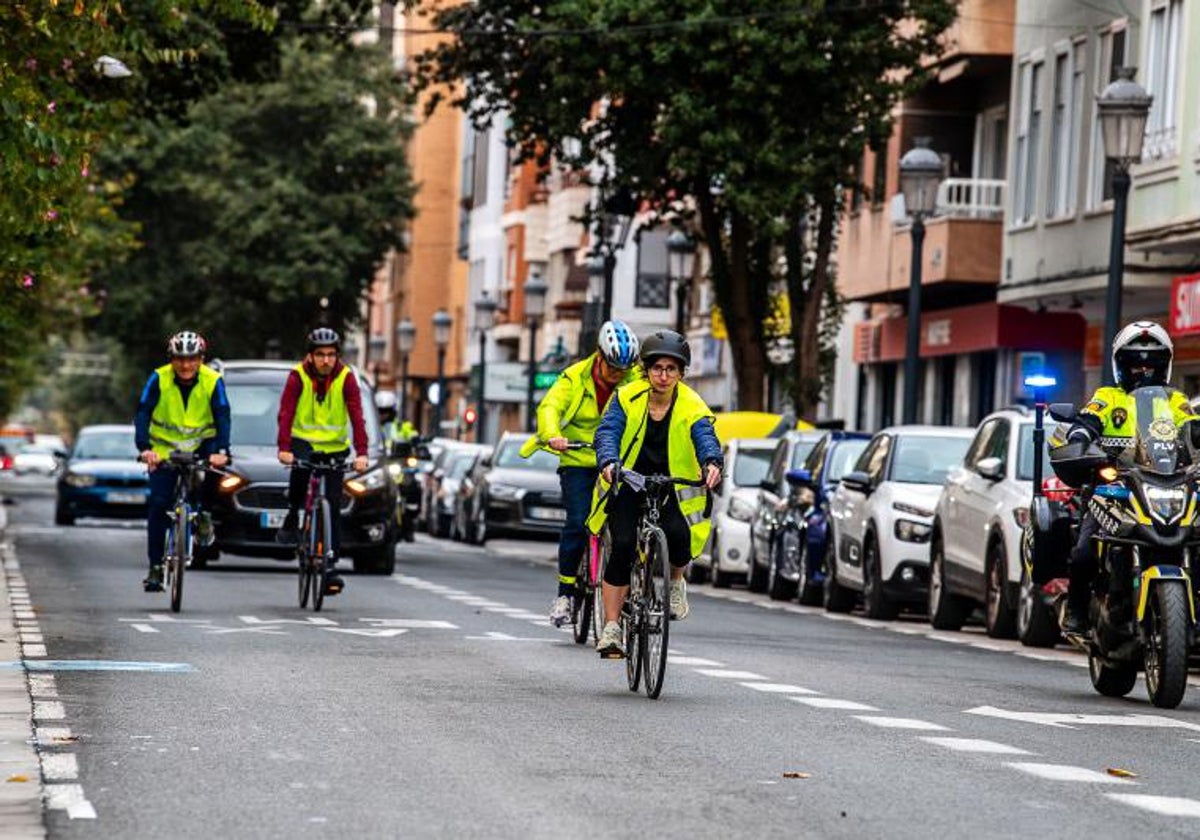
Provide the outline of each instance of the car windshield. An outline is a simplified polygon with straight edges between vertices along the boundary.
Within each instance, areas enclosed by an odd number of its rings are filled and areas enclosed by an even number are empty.
[[[869,441],[865,439],[848,439],[834,446],[832,453],[828,457],[823,481],[827,484],[839,482],[844,475],[851,470],[866,447]]]
[[[559,465],[558,455],[542,450],[537,450],[528,458],[522,457],[520,453],[522,441],[514,439],[500,445],[493,463],[493,467],[511,469],[527,469],[546,472],[556,471]]]
[[[450,463],[446,471],[446,477],[458,480],[465,476],[473,462],[474,453],[459,453],[452,456]]]
[[[135,460],[138,455],[135,444],[133,430],[126,431],[92,432],[81,432],[71,457],[76,460],[96,460],[100,459]]]
[[[773,450],[767,449],[761,449],[739,448],[733,465],[732,480],[735,486],[744,487],[757,487],[766,477],[773,457]]]
[[[1035,451],[1033,441],[1034,424],[1030,423],[1021,424],[1018,456],[1017,479],[1029,481],[1033,480],[1034,456]],[[1042,474],[1043,478],[1054,475],[1051,465],[1047,447],[1043,441],[1042,454]]]
[[[284,381],[282,376],[278,384],[258,382],[233,382],[226,376],[226,389],[231,411],[231,446],[236,447],[276,447],[278,428],[277,418]],[[371,399],[369,392],[363,389],[364,413],[369,439],[373,442],[380,440],[375,413],[367,407]]]
[[[791,460],[790,469],[802,469],[808,456],[815,447],[819,439],[800,439],[794,445]]]
[[[931,484],[938,485],[943,483],[949,470],[961,461],[971,441],[969,436],[957,437],[928,435],[902,435],[897,440],[890,480],[902,483]]]

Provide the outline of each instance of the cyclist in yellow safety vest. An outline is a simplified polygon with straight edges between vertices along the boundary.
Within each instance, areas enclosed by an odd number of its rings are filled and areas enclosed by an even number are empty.
[[[352,440],[355,454],[352,470],[362,474],[368,467],[368,439],[358,381],[353,371],[339,359],[340,337],[332,328],[320,327],[308,333],[306,358],[290,372],[280,401],[277,442],[279,462],[291,466],[298,459],[315,463],[343,464],[349,454]],[[277,542],[293,546],[298,540],[299,510],[304,506],[311,469],[297,467],[291,471],[288,493],[289,510],[276,536]],[[340,544],[340,515],[333,515],[331,541],[333,556],[326,578],[326,595],[337,595],[344,587],[344,582],[335,570]],[[340,511],[343,485],[340,471],[325,484],[332,511]]]
[[[558,590],[550,611],[550,622],[558,628],[571,620],[578,565],[589,543],[586,521],[597,476],[596,455],[590,445],[614,389],[634,379],[633,367],[639,356],[639,340],[623,321],[606,321],[599,331],[597,351],[565,369],[550,388],[537,408],[537,434],[527,441],[519,452],[526,458],[539,448],[547,448],[556,453],[561,461],[558,471],[566,518],[560,535],[558,553]],[[569,449],[570,443],[586,443],[590,448]]]
[[[712,526],[706,514],[708,494],[720,481],[724,464],[720,443],[713,428],[714,416],[702,398],[681,380],[692,357],[686,337],[670,330],[660,330],[642,341],[642,379],[619,388],[595,434],[595,450],[600,472],[588,525],[597,534],[607,521],[612,543],[603,578],[604,627],[596,648],[603,658],[623,658],[626,654],[618,619],[628,591],[636,545],[640,501],[634,489],[622,484],[612,487],[617,464],[643,475],[664,475],[695,480],[703,477],[706,487],[676,487],[661,508],[658,523],[666,534],[671,571],[670,619],[686,619],[689,609],[683,571],[691,560],[701,552]]]
[[[166,462],[173,451],[197,452],[206,457],[210,466],[221,467],[227,463],[230,437],[230,410],[222,376],[202,361],[208,345],[200,335],[192,331],[183,331],[169,337],[167,347],[170,361],[152,373],[142,391],[135,417],[135,440],[140,460],[147,465],[149,488],[147,523],[147,540],[149,572],[142,585],[146,592],[162,592],[163,576],[162,562],[177,471]],[[212,519],[206,508],[211,506],[217,474],[210,471],[205,475],[200,494],[196,537],[201,546],[209,546],[213,540]]]

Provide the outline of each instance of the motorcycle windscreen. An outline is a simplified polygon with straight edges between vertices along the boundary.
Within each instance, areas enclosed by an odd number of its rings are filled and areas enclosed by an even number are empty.
[[[1132,455],[1134,464],[1148,471],[1163,474],[1173,474],[1180,469],[1182,442],[1170,404],[1170,395],[1166,388],[1155,386],[1136,389],[1132,394],[1134,398],[1136,417],[1135,437]]]

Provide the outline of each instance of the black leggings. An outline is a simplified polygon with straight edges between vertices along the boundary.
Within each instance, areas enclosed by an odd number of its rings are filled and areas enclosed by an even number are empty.
[[[605,566],[604,582],[614,586],[629,586],[632,566],[636,550],[638,516],[640,511],[641,494],[624,485],[612,502],[607,520],[612,544],[611,554]],[[679,508],[677,497],[673,491],[666,490],[667,498],[660,507],[658,524],[666,534],[670,564],[677,568],[685,566],[691,561],[691,539],[690,530]]]

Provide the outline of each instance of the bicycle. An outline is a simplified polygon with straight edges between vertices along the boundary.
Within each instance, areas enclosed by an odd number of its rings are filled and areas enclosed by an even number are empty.
[[[206,458],[195,453],[176,450],[170,453],[165,462],[176,471],[173,503],[168,515],[172,522],[167,531],[163,559],[166,586],[170,594],[170,606],[173,613],[181,612],[184,571],[194,561],[195,521],[199,511],[188,500],[190,490],[201,480],[206,469],[216,469],[208,466]]]
[[[587,550],[580,559],[575,576],[575,591],[572,597],[571,619],[573,631],[573,637],[577,644],[585,644],[589,638],[589,627],[594,639],[598,640],[603,627],[597,623],[597,616],[603,617],[603,607],[600,596],[602,567],[600,560],[602,545],[597,535],[590,535]],[[573,441],[567,444],[567,450],[591,449],[593,444],[581,441]]]
[[[308,606],[310,593],[314,612],[322,610],[328,571],[335,557],[330,541],[333,527],[332,517],[334,513],[331,509],[326,490],[327,478],[337,475],[338,481],[345,468],[344,461],[296,461],[290,467],[309,469],[310,473],[297,549],[299,606],[303,609]]]
[[[630,580],[629,592],[621,612],[621,622],[626,648],[626,672],[629,689],[636,692],[643,677],[645,692],[650,699],[657,699],[661,693],[665,677],[669,641],[671,568],[666,534],[658,524],[661,509],[666,491],[676,486],[706,487],[704,479],[685,479],[662,475],[644,475],[618,467],[614,488],[621,481],[643,496],[638,519],[635,563]],[[709,493],[704,515],[711,513],[711,495]]]

